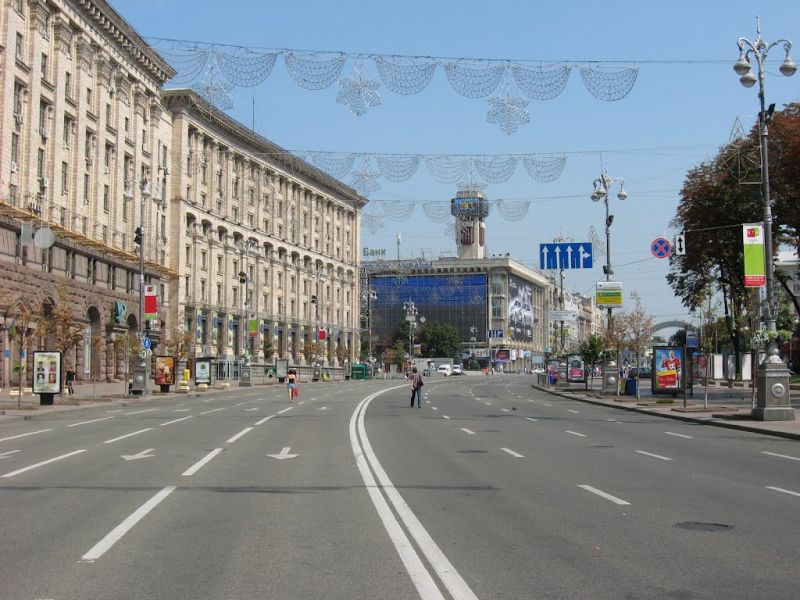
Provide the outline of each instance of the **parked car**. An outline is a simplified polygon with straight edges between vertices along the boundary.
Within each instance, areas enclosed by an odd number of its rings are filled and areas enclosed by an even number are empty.
[[[640,379],[648,379],[652,378],[652,371],[650,367],[642,367],[638,368],[634,367],[628,370],[628,378],[637,378],[637,374]]]
[[[446,376],[450,376],[452,373],[452,369],[451,365],[447,364],[443,364],[438,367],[437,372],[438,374]]]
[[[460,365],[453,365],[452,368],[452,375],[463,375],[462,366]]]

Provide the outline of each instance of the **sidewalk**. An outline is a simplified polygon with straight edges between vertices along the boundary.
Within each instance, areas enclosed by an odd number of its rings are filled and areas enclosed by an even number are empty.
[[[684,409],[682,397],[674,398],[672,404],[657,404],[658,400],[669,400],[670,396],[654,396],[647,390],[643,390],[639,399],[634,396],[602,396],[597,389],[586,390],[583,384],[574,384],[565,388],[545,387],[533,383],[532,387],[559,396],[588,403],[667,418],[800,440],[800,411],[795,407],[796,421],[759,421],[751,418],[750,388],[743,394],[741,388],[709,388],[709,400],[708,409],[704,408],[704,388],[695,388],[694,399],[688,399]],[[799,402],[797,394],[792,394],[792,406],[798,406]]]
[[[76,384],[74,396],[64,394],[55,396],[53,405],[40,405],[40,397],[31,393],[22,393],[21,408],[17,408],[18,404],[18,393],[7,388],[0,390],[0,421],[16,418],[30,418],[35,415],[42,415],[96,406],[125,405],[144,403],[160,397],[196,397],[215,391],[240,388],[238,380],[233,380],[228,387],[223,387],[219,381],[215,386],[203,391],[191,387],[189,392],[178,392],[176,384],[170,387],[171,391],[162,393],[159,386],[150,385],[148,396],[126,395],[127,385],[120,381],[111,383],[101,382]],[[255,388],[276,384],[260,383],[250,387]]]

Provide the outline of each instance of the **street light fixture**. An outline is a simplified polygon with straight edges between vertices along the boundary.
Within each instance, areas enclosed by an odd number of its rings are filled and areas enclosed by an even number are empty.
[[[315,305],[317,334],[316,332],[316,346],[315,350],[319,354],[322,341],[320,338],[320,332],[322,328],[320,320],[320,313],[322,313],[322,320],[324,321],[325,316],[321,306],[324,293],[324,286],[321,287],[320,282],[327,278],[327,272],[324,268],[314,272],[314,276],[317,280],[317,294],[311,296],[311,303]],[[322,363],[324,364],[327,359],[327,355],[324,351],[322,354],[323,358]]]
[[[406,314],[406,319],[409,323],[409,356],[412,360],[414,356],[413,345],[413,340],[414,330],[416,327],[416,322],[418,311],[413,301],[410,300],[403,303],[403,308]]]
[[[594,190],[590,198],[595,202],[603,200],[605,207],[606,264],[604,268],[605,280],[610,282],[613,271],[611,258],[610,231],[614,218],[609,212],[609,197],[613,186],[618,182],[619,190],[616,197],[621,201],[627,200],[628,195],[624,188],[624,178],[617,178],[609,176],[606,170],[593,182]],[[604,360],[603,393],[618,393],[618,383],[616,377],[616,361]],[[608,307],[607,312],[607,323],[609,328],[613,320],[612,308]],[[613,368],[613,373],[609,370]]]
[[[769,168],[767,138],[774,105],[765,109],[765,64],[769,51],[777,45],[782,45],[786,57],[778,69],[786,78],[795,74],[797,67],[790,55],[792,45],[791,41],[783,39],[768,43],[761,38],[759,17],[756,17],[757,36],[754,42],[744,37],[738,38],[739,57],[733,68],[740,77],[740,83],[746,88],[752,87],[758,80],[760,109],[759,116],[759,127],[761,170],[761,189],[765,238],[766,296],[766,322],[769,341],[766,358],[759,366],[757,377],[757,394],[756,405],[752,412],[753,418],[760,420],[794,420],[795,416],[789,400],[789,372],[779,355],[777,340],[776,315],[774,295],[774,275],[772,226],[773,222],[769,183]],[[758,71],[757,77],[752,73],[751,58],[755,58]]]

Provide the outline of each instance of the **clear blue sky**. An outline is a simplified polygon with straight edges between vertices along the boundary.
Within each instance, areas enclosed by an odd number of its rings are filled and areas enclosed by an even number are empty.
[[[668,225],[675,212],[685,174],[728,141],[736,117],[749,129],[758,111],[757,88],[743,89],[731,67],[738,56],[736,41],[739,36],[755,38],[755,14],[761,15],[762,35],[768,42],[785,37],[797,43],[794,59],[800,62],[800,1],[743,2],[739,1],[597,2],[566,0],[559,2],[446,0],[262,2],[193,0],[112,0],[113,5],[143,35],[258,47],[453,57],[554,61],[629,61],[640,65],[639,77],[629,96],[617,102],[604,102],[590,95],[574,70],[563,93],[553,100],[530,103],[531,122],[510,136],[485,122],[486,99],[471,100],[454,93],[438,69],[430,86],[419,94],[401,97],[381,88],[382,105],[357,118],[335,100],[339,86],[311,92],[294,85],[279,58],[271,76],[258,87],[235,90],[232,116],[249,126],[253,121],[252,105],[255,101],[255,130],[287,149],[422,154],[566,153],[568,162],[560,178],[546,185],[532,181],[521,166],[507,183],[487,186],[487,197],[532,200],[527,218],[514,223],[492,213],[487,222],[489,252],[507,254],[526,264],[538,267],[538,245],[561,233],[582,242],[591,226],[603,235],[603,205],[591,202],[592,181],[601,173],[601,155],[610,175],[626,178],[627,201],[612,200],[612,254],[616,278],[640,294],[647,310],[660,320],[687,316],[666,282],[667,261],[650,258],[650,242],[659,235],[674,236]],[[454,252],[455,245],[442,224],[428,223],[420,204],[408,221],[389,221],[374,236],[365,231],[361,244],[395,253],[395,234],[402,233],[402,256]],[[410,181],[399,185],[383,181],[373,200],[445,201],[455,195],[455,186],[436,183],[422,167]],[[800,74],[784,79],[777,70],[784,54],[776,47],[768,61],[767,100],[779,106],[800,99]],[[566,286],[587,294],[603,276],[600,264],[589,272],[567,271]],[[377,80],[372,63],[368,72]]]

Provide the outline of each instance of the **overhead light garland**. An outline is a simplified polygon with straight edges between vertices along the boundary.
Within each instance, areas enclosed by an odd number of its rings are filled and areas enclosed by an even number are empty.
[[[287,74],[300,87],[310,90],[323,90],[337,82],[341,89],[335,101],[345,106],[357,117],[383,103],[379,90],[381,86],[398,95],[418,94],[429,85],[437,69],[442,69],[452,89],[462,96],[473,99],[488,98],[489,108],[486,119],[510,136],[531,119],[526,108],[531,100],[550,100],[562,93],[573,70],[578,69],[585,87],[594,97],[606,101],[618,101],[629,94],[638,76],[638,65],[605,64],[599,61],[539,63],[521,60],[457,58],[309,51],[290,49],[264,49],[159,38],[147,39],[178,72],[171,84],[188,85],[198,81],[206,82],[196,90],[206,94],[206,99],[226,110],[230,107],[227,92],[224,96],[218,91],[259,85],[270,76],[279,57],[283,59]],[[340,77],[349,60],[354,66],[348,77]]]

